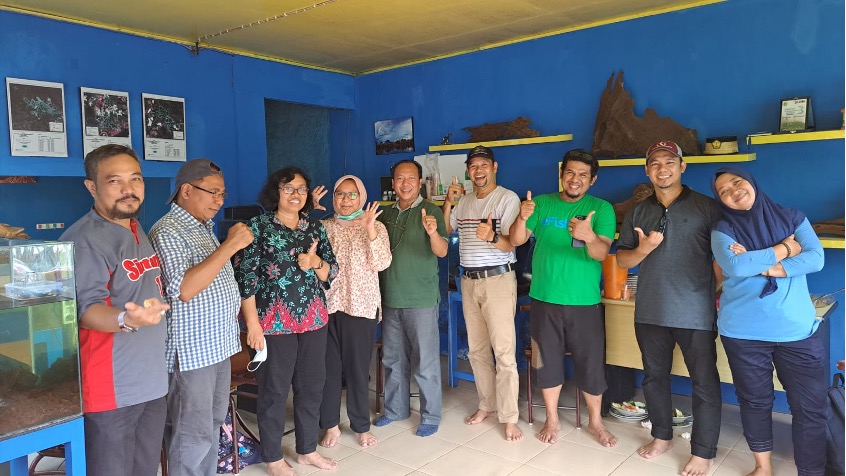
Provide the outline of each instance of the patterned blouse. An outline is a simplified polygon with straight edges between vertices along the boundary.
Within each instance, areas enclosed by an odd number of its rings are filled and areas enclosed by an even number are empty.
[[[291,229],[280,223],[275,214],[271,212],[252,218],[249,225],[254,237],[254,242],[237,255],[234,262],[236,280],[239,286],[242,298],[255,297],[259,319],[265,334],[298,334],[318,329],[326,325],[328,318],[325,291],[336,277],[339,269],[324,228],[320,221],[301,216],[296,229]],[[297,256],[301,253],[307,253],[314,240],[318,241],[316,252],[330,268],[328,283],[321,283],[313,270],[302,271],[297,263]],[[246,332],[245,324],[241,322],[242,331]]]
[[[364,226],[345,226],[337,222],[337,217],[322,221],[333,249],[336,254],[340,271],[339,276],[327,294],[329,314],[340,311],[352,316],[374,319],[381,310],[381,301],[378,272],[384,270],[390,265],[392,257],[386,227],[380,222],[376,222],[377,239],[370,241]]]

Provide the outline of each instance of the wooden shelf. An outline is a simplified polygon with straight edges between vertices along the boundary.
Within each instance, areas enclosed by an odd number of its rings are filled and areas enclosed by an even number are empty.
[[[478,145],[482,145],[488,147],[497,147],[521,145],[549,143],[571,141],[573,138],[572,134],[562,134],[560,135],[516,139],[512,139],[482,142],[455,144],[439,145],[429,146],[429,152],[451,151],[458,150],[469,150]]]
[[[721,163],[744,162],[756,161],[756,153],[749,153],[747,154],[706,155],[700,156],[687,156],[683,158],[686,163]],[[645,165],[645,158],[626,158],[622,159],[599,159],[599,166],[641,166]]]
[[[820,240],[824,248],[833,249],[842,249],[846,248],[844,245],[844,238],[836,237],[821,237]]]
[[[844,139],[845,135],[844,130],[831,130],[807,132],[785,133],[757,136],[747,136],[747,144],[755,145],[792,142],[811,141],[821,140]]]

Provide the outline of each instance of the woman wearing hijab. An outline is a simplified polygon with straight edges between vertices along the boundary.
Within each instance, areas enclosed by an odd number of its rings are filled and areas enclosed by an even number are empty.
[[[740,408],[744,435],[755,459],[755,468],[749,475],[772,475],[771,454],[773,448],[772,411],[774,398],[772,380],[773,365],[785,390],[793,418],[792,429],[795,461],[799,475],[824,475],[826,459],[826,375],[822,337],[817,331],[820,324],[809,296],[806,275],[822,269],[824,261],[821,243],[803,212],[776,204],[762,191],[749,173],[737,167],[717,169],[711,189],[721,206],[723,215],[712,233],[712,250],[724,276],[723,288],[718,316],[718,327],[731,369]]]
[[[334,183],[333,198],[335,217],[322,221],[340,268],[339,274],[327,295],[328,310],[330,314],[326,359],[326,380],[320,412],[320,427],[326,431],[320,445],[333,448],[341,434],[339,426],[342,380],[347,384],[347,411],[352,429],[362,447],[374,446],[379,440],[370,432],[369,369],[381,302],[378,272],[387,268],[392,260],[386,227],[375,219],[382,213],[376,201],[365,208],[367,193],[360,179],[348,174]]]
[[[268,212],[250,220],[250,228],[255,239],[235,260],[235,275],[242,297],[241,308],[249,347],[257,351],[266,350],[266,359],[255,371],[258,388],[257,412],[263,459],[271,476],[290,476],[296,474],[284,459],[281,442],[285,428],[286,403],[289,390],[293,388],[293,395],[297,463],[329,470],[337,468],[337,462],[316,452],[319,435],[318,414],[325,379],[324,364],[328,331],[327,326],[328,313],[325,292],[338,275],[338,265],[321,222],[307,215],[312,208],[310,179],[304,171],[295,167],[287,167],[270,174],[259,195],[259,201]]]

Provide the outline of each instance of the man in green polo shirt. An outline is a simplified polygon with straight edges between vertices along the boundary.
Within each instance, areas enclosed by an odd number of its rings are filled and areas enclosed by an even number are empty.
[[[392,167],[392,185],[398,199],[397,203],[386,209],[378,218],[386,227],[389,235],[392,257],[392,264],[379,274],[383,304],[382,338],[383,360],[385,371],[385,414],[374,422],[375,427],[383,426],[410,417],[410,378],[412,371],[420,391],[421,423],[416,432],[417,436],[429,436],[437,432],[441,417],[442,399],[438,322],[438,307],[440,296],[438,273],[438,258],[446,256],[448,249],[443,213],[437,206],[421,197],[422,167],[415,161],[403,160]]]
[[[605,350],[604,320],[600,302],[599,282],[602,262],[608,254],[616,228],[615,214],[611,203],[586,194],[597,178],[598,162],[591,154],[581,150],[571,150],[564,155],[560,169],[561,192],[538,196],[533,200],[529,191],[518,216],[510,228],[510,239],[515,246],[525,243],[532,232],[537,239],[532,262],[531,307],[531,333],[534,350],[533,358],[546,409],[546,422],[538,437],[542,442],[553,443],[557,441],[559,428],[558,401],[564,378],[564,356],[567,351],[572,353],[576,386],[582,390],[589,414],[589,430],[605,448],[616,446],[617,438],[603,426],[600,413],[601,396],[607,387],[604,376]]]

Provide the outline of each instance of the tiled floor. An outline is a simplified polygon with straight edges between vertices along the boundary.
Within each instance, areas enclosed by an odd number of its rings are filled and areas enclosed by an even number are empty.
[[[521,400],[521,419],[518,424],[526,436],[522,442],[505,442],[501,426],[492,419],[470,427],[463,423],[464,418],[478,408],[475,387],[471,382],[461,381],[458,387],[451,388],[444,384],[442,423],[438,432],[431,437],[421,438],[413,434],[420,421],[417,398],[412,399],[413,412],[410,419],[372,430],[381,442],[374,447],[364,449],[358,446],[346,420],[346,409],[342,408],[342,438],[333,449],[318,448],[319,453],[339,460],[339,468],[334,471],[320,471],[313,467],[297,465],[293,434],[286,436],[282,443],[286,458],[301,476],[313,474],[331,474],[341,476],[422,475],[441,476],[491,476],[500,475],[523,476],[565,475],[582,476],[668,476],[677,475],[689,457],[690,443],[679,436],[684,430],[676,431],[672,450],[652,460],[645,460],[636,454],[637,448],[651,440],[649,431],[636,422],[626,422],[607,416],[604,423],[621,440],[615,448],[602,448],[586,430],[587,416],[583,409],[583,429],[574,429],[574,412],[560,411],[562,428],[558,443],[542,444],[535,436],[542,427],[544,419],[544,408],[535,408],[535,424],[528,426],[525,400]],[[745,475],[754,468],[753,459],[743,438],[738,407],[724,404],[718,451],[711,474],[715,476]],[[795,475],[789,415],[774,414],[775,449],[773,454],[774,476]],[[264,463],[246,467],[240,474],[244,476],[266,475]],[[686,411],[690,411],[690,397],[674,395],[674,406]],[[565,387],[562,403],[572,403],[574,394]],[[254,425],[255,417],[245,412],[245,419]],[[293,410],[289,399],[288,414]],[[525,393],[521,380],[521,397]],[[542,401],[538,392],[535,401]],[[287,425],[294,425],[291,416]]]

